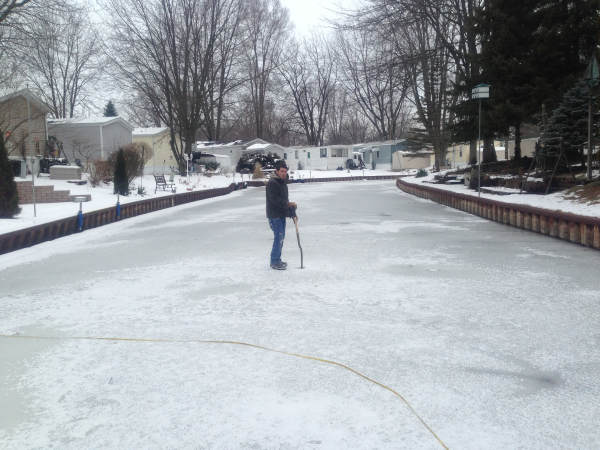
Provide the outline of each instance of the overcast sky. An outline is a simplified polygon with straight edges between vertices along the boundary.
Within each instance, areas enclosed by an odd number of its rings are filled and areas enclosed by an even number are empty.
[[[331,10],[337,10],[336,5],[342,3],[345,5],[353,5],[353,0],[281,0],[282,4],[289,9],[291,21],[295,24],[296,30],[299,35],[307,34],[311,27],[327,27],[325,19],[334,15]]]

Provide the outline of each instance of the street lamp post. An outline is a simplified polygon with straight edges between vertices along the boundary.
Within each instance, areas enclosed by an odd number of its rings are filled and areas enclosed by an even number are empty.
[[[480,84],[472,89],[472,100],[479,99],[479,134],[477,150],[478,152],[478,194],[480,197],[481,191],[481,151],[480,147],[481,137],[481,100],[485,98],[489,98],[489,94],[490,86],[485,84]]]
[[[584,74],[583,80],[587,82],[589,86],[588,122],[588,143],[587,166],[587,180],[592,180],[592,164],[593,142],[593,135],[592,131],[593,127],[593,105],[594,101],[593,92],[593,87],[598,85],[600,78],[600,69],[598,61],[595,54],[594,54],[590,60],[587,68]]]

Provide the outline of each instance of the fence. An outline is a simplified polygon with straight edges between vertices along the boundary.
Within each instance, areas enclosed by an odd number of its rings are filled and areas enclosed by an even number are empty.
[[[485,218],[512,226],[565,240],[591,248],[600,249],[600,218],[589,217],[532,207],[525,205],[506,203],[489,199],[484,199],[434,188],[429,186],[420,186],[397,180],[396,184],[402,191]]]

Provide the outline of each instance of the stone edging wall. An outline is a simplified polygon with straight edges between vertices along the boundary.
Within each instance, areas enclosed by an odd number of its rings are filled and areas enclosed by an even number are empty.
[[[516,227],[551,236],[596,249],[600,249],[600,218],[596,218],[542,209],[524,205],[506,203],[447,191],[428,186],[421,186],[407,183],[399,179],[396,182],[398,188],[405,192],[414,195],[485,218]]]
[[[54,185],[36,185],[35,189],[36,193],[36,203],[48,203],[69,202],[73,202],[74,197],[78,197],[85,196],[88,202],[91,200],[91,194],[77,195],[72,195],[69,190],[54,190]],[[31,181],[21,181],[16,182],[19,198],[19,204],[33,204],[33,186]]]

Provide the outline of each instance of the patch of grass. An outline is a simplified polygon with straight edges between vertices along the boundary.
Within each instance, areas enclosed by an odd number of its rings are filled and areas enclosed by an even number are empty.
[[[569,199],[575,200],[581,203],[587,203],[591,205],[600,204],[600,180],[596,180],[584,186],[576,186],[567,190],[565,193],[565,197],[569,197]]]

